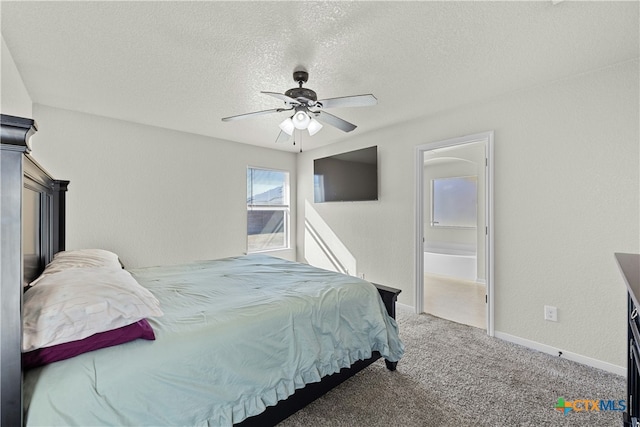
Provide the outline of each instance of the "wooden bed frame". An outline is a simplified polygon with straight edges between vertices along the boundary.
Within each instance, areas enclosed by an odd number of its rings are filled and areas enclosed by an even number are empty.
[[[0,333],[0,426],[23,426],[23,418],[21,352],[22,328],[22,298],[24,284],[34,280],[57,252],[65,249],[65,195],[69,181],[53,179],[30,155],[29,139],[37,130],[35,120],[1,114],[0,121],[0,194],[1,243],[0,280],[0,318],[2,326]],[[260,426],[275,425],[366,367],[381,357],[379,353],[375,352],[370,359],[359,361],[335,374],[323,378],[320,382],[309,384],[275,406],[268,407],[263,413],[245,420],[237,425],[246,426]],[[400,290],[380,285],[376,285],[387,310],[395,319],[395,303]],[[388,369],[395,370],[397,363],[385,361]]]
[[[22,402],[22,381],[21,358],[22,320],[21,316],[23,285],[36,278],[55,253],[65,248],[65,197],[68,181],[55,180],[30,157],[29,137],[38,129],[34,120],[5,115],[0,115],[0,217],[1,221],[0,302],[0,317],[2,326],[0,333],[0,426],[21,426],[23,413]]]

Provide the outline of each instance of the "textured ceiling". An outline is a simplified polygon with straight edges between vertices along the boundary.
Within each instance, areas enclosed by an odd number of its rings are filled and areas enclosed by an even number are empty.
[[[294,151],[295,146],[274,142],[286,113],[254,117],[243,121],[221,122],[222,117],[278,107],[283,104],[259,91],[281,92],[297,85],[291,80],[294,68],[302,66],[311,73],[307,86],[323,98],[372,93],[380,100],[376,107],[333,109],[329,111],[359,126],[353,133],[365,133],[400,122],[431,115],[512,91],[638,58],[639,46],[639,2],[494,2],[6,2],[0,2],[1,31],[32,99],[36,103],[268,147]],[[314,137],[304,136],[305,150],[345,139],[349,135],[326,126]]]

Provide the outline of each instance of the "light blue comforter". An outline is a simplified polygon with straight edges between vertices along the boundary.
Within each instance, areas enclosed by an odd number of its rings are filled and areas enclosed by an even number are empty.
[[[363,280],[263,255],[249,255],[212,261],[132,270],[134,277],[160,300],[165,316],[149,320],[156,334],[156,341],[141,340],[89,353],[27,372],[24,385],[27,425],[230,425],[262,412],[266,406],[274,405],[308,383],[314,382],[378,351],[389,361],[398,361],[404,352],[395,321],[388,316],[374,286]]]

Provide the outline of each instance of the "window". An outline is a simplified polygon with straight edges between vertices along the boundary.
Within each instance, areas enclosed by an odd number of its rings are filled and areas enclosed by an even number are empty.
[[[477,176],[468,176],[466,177],[460,177],[436,179],[432,180],[431,216],[432,220],[431,223],[432,227],[448,227],[475,228],[477,225]]]
[[[283,249],[289,248],[289,172],[248,167],[247,173],[247,252],[256,252]]]

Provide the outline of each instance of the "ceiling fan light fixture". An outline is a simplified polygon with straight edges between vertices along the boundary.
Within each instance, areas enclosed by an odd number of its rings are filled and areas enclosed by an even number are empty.
[[[314,118],[312,118],[309,123],[308,128],[307,127],[310,136],[314,135],[322,129],[323,125]]]
[[[293,124],[296,129],[302,130],[307,129],[311,120],[311,119],[308,114],[304,111],[299,110],[293,115],[292,120]]]
[[[291,118],[288,118],[281,122],[279,126],[282,131],[291,136],[292,135],[295,128],[294,124]]]
[[[327,112],[325,110],[330,108],[349,107],[361,107],[377,105],[377,98],[371,94],[356,95],[322,99],[318,99],[316,92],[302,85],[308,81],[308,72],[298,69],[293,73],[294,81],[298,83],[298,87],[292,88],[283,93],[263,91],[261,93],[275,98],[283,102],[285,108],[275,108],[221,118],[226,122],[262,115],[293,111],[293,115],[287,118],[279,124],[281,130],[275,142],[282,142],[289,139],[285,136],[293,136],[296,129],[301,130],[308,130],[309,135],[313,136],[323,128],[323,124],[336,128],[344,132],[352,132],[357,126]],[[314,111],[311,109],[319,109]]]

